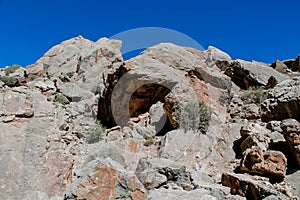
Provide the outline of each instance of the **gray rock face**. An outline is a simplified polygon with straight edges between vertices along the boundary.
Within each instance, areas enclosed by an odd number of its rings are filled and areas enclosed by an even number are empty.
[[[264,127],[263,127],[256,123],[250,122],[242,126],[240,131],[242,139],[243,138],[244,138],[243,142],[241,144],[241,149],[243,153],[247,148],[251,148],[253,146],[257,146],[264,150],[264,151],[268,149],[271,137],[270,138],[271,133],[269,130]]]
[[[297,78],[294,79],[285,81],[277,85],[275,88],[268,91],[268,99],[262,103],[262,120],[266,121],[277,120],[282,120],[290,118],[300,120],[299,114],[300,110],[300,103],[299,105],[300,99],[300,89],[299,84],[300,86],[300,80]]]
[[[262,63],[256,62],[248,62],[241,60],[236,60],[226,68],[225,73],[225,74],[229,76],[233,82],[237,84],[240,88],[246,89],[250,87],[251,86],[266,86],[271,76],[272,77],[273,76],[279,83],[285,80],[289,79],[286,75],[282,74],[275,70]]]
[[[299,110],[298,79],[284,80],[290,78],[264,64],[239,60],[233,61],[229,55],[214,47],[209,47],[205,52],[168,43],[159,44],[144,51],[141,55],[124,62],[120,51],[122,42],[103,38],[93,42],[80,36],[66,41],[52,48],[34,64],[24,68],[17,66],[0,69],[0,169],[2,173],[0,180],[0,189],[1,199],[51,200],[74,199],[131,199],[135,200],[152,199],[256,199],[277,197],[281,199],[299,197],[298,167],[290,164],[299,162]],[[264,86],[269,95],[261,113],[261,91],[251,97],[244,89],[250,86]],[[288,73],[291,77],[298,75],[289,69]],[[183,111],[189,110],[187,116]],[[283,62],[290,68],[289,63]]]
[[[231,195],[230,196],[229,191],[223,190],[225,189],[220,187],[215,186],[217,187],[211,189],[210,187],[209,189],[199,188],[191,191],[179,190],[181,189],[174,190],[162,189],[158,189],[154,190],[149,193],[148,198],[150,200],[154,199],[169,200],[180,200],[184,199],[193,200],[210,200],[225,199],[240,200],[244,200],[247,198],[235,195]]]
[[[246,174],[239,174],[227,173],[222,175],[222,184],[231,188],[231,193],[234,194],[238,194],[247,198],[248,199],[262,199],[272,195],[279,197],[281,198],[279,199],[289,199],[293,196],[290,192],[291,188],[283,186],[281,189],[281,192],[278,192],[276,186],[269,184],[267,184],[268,180],[269,179],[265,179],[257,177],[252,177]],[[289,196],[285,195],[290,195],[290,197]]]
[[[287,67],[284,63],[278,60],[273,63],[271,65],[272,68],[282,73],[286,73],[288,68]]]
[[[283,120],[281,124],[281,127],[283,131],[283,134],[285,138],[294,157],[296,163],[300,166],[300,124],[297,120],[291,119],[286,119],[288,120]]]
[[[300,69],[300,55],[298,55],[296,59],[297,60],[288,60],[282,62],[287,66],[287,67],[293,71],[299,71]]]
[[[80,178],[74,178],[72,184],[67,190],[66,195],[64,199],[100,199],[130,199],[139,200],[146,199],[145,189],[144,189],[142,184],[139,181],[134,174],[126,172],[124,168],[120,165],[109,158],[105,159],[98,159],[90,162],[79,172],[78,177]]]
[[[160,158],[156,158],[150,159],[142,158],[139,162],[136,169],[135,173],[139,179],[143,184],[145,188],[149,190],[161,187],[172,184],[172,183],[185,190],[190,190],[194,188],[194,187],[190,180],[190,174],[186,170],[184,166],[176,164],[175,161]]]
[[[12,115],[20,117],[30,117],[34,115],[32,102],[32,98],[31,94],[25,91],[24,92],[24,88],[20,88],[19,92],[18,89],[12,90],[5,90],[1,91],[0,96],[0,105],[1,107],[0,116],[7,116]]]

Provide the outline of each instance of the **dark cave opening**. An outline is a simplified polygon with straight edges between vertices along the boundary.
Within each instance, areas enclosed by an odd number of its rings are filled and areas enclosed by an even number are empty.
[[[171,90],[170,90],[175,84],[171,84],[172,87],[166,87],[166,86],[154,83],[143,84],[140,88],[139,86],[132,94],[126,92],[127,87],[125,84],[122,91],[117,93],[120,96],[112,96],[113,90],[112,88],[108,88],[100,98],[98,104],[98,113],[97,117],[105,127],[110,128],[118,125],[122,127],[128,126],[128,122],[130,118],[137,117],[142,114],[148,112],[152,105],[156,104],[158,102],[165,103],[165,97],[169,94]],[[158,136],[164,135],[171,130],[174,130],[170,122],[166,113],[164,118],[163,116],[159,121],[154,124]],[[113,110],[118,110],[117,116],[113,114]],[[114,99],[120,100],[113,105],[112,101],[117,102]],[[125,114],[129,112],[129,117]],[[114,109],[111,108],[115,105]],[[127,104],[126,101],[130,101]]]
[[[168,88],[162,85],[156,84],[145,84],[137,89],[132,95],[130,99],[129,106],[130,117],[136,117],[140,115],[141,114],[148,112],[152,105],[156,104],[158,102],[164,103],[165,101],[165,97],[169,94],[171,90]],[[173,129],[173,128],[167,116],[166,111],[164,111],[165,113],[164,114],[156,123],[152,124],[155,128],[157,132],[156,136],[162,136]]]

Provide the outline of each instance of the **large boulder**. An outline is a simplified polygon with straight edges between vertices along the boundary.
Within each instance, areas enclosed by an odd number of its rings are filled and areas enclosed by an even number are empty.
[[[86,164],[83,169],[78,172],[77,177],[73,179],[71,184],[68,187],[64,199],[104,199],[125,199],[142,200],[146,199],[146,192],[143,186],[134,174],[126,171],[120,164],[114,161],[109,158],[103,159],[97,159]]]
[[[140,55],[125,62],[126,63],[117,69],[107,77],[103,94],[99,101],[99,107],[98,117],[106,126],[111,127],[117,125],[126,126],[131,116],[135,117],[148,111],[152,105],[159,101],[162,102],[172,128],[177,128],[180,123],[174,115],[174,112],[192,102],[204,101],[217,119],[214,121],[225,121],[225,111],[231,85],[231,81],[217,69],[208,69],[205,63],[197,54],[193,54],[185,48],[170,44],[160,44],[146,50]]]
[[[280,120],[291,118],[298,120],[300,120],[300,114],[299,116],[300,110],[300,80],[299,78],[295,78],[292,80],[287,80],[279,84],[274,88],[268,91],[268,99],[263,102],[262,107],[262,119],[263,121]]]
[[[295,72],[300,70],[300,55],[298,55],[296,59],[297,60],[288,60],[282,62],[290,69]]]
[[[32,96],[30,92],[26,90],[28,88],[24,87],[19,87],[21,88],[9,89],[2,89],[0,92],[0,116],[10,116],[23,117],[28,118],[26,117],[31,117],[34,115],[33,104],[32,100],[33,102]]]
[[[276,79],[278,83],[279,83],[285,80],[289,79],[289,77],[267,66],[266,64],[258,62],[252,61],[254,62],[248,62],[241,60],[238,59],[233,62],[226,68],[225,69],[225,74],[230,77],[233,82],[243,89],[246,89],[252,86],[267,86],[268,83],[270,78],[272,77]]]
[[[286,119],[288,120],[283,120],[281,124],[281,127],[283,131],[283,134],[289,146],[290,150],[293,155],[296,164],[297,163],[299,167],[300,165],[300,124],[297,120],[293,119]]]
[[[223,199],[240,200],[244,200],[247,198],[236,195],[230,195],[229,190],[228,191],[225,187],[219,186],[217,186],[205,188],[205,186],[202,188],[198,188],[194,190],[190,191],[188,191],[177,189],[170,190],[170,189],[161,188],[153,190],[149,192],[148,199],[170,200],[180,200],[184,199],[189,200],[212,200]]]
[[[178,164],[174,161],[166,159],[160,158],[142,158],[139,162],[136,169],[135,173],[138,178],[142,182],[146,189],[150,190],[161,187],[165,185],[175,184],[178,187],[180,187],[185,190],[192,190],[195,186],[191,183],[190,174],[186,170],[185,166]]]
[[[253,147],[248,149],[244,152],[244,153],[241,159],[240,167],[241,171],[247,172],[255,174],[261,175],[275,179],[278,178],[282,178],[285,176],[287,167],[287,160],[283,153],[278,151],[269,151],[263,152],[261,148],[257,147]]]
[[[269,183],[267,178],[255,177],[245,174],[224,173],[222,176],[222,185],[227,186],[231,188],[231,194],[235,194],[243,196],[247,198],[247,199],[260,200],[272,195],[279,197],[278,199],[289,199],[293,197],[292,189],[285,183],[282,184],[284,185],[273,185]]]

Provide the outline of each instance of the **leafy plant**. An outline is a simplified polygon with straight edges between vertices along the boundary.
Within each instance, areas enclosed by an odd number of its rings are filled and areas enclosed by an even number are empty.
[[[59,93],[58,95],[57,93],[56,100],[56,101],[64,105],[70,103],[67,97],[65,96],[61,93]]]
[[[101,94],[102,88],[100,85],[95,86],[92,90],[92,91],[95,95],[100,94]]]
[[[5,68],[5,72],[7,76],[12,73],[14,73],[17,69],[21,68],[21,66],[16,64],[13,65],[9,67]]]
[[[211,113],[209,109],[203,101],[198,101],[200,102],[193,102],[189,103],[182,108],[175,111],[174,115],[180,127],[186,130],[191,129],[198,129],[202,131],[206,131],[208,126],[208,123],[211,117]]]
[[[105,133],[106,127],[99,121],[96,122],[96,127],[93,128],[88,131],[87,136],[87,142],[90,144],[95,143],[101,140],[102,139],[103,139]]]
[[[241,99],[244,101],[248,101],[250,103],[254,103],[260,105],[263,101],[267,99],[267,94],[263,87],[256,86],[254,87],[249,87],[247,91],[246,89],[241,97]]]
[[[17,85],[18,83],[18,79],[14,77],[2,76],[1,79],[1,81],[5,83],[7,86],[12,87]]]
[[[151,137],[147,137],[144,142],[144,146],[150,146],[154,144],[154,139]]]

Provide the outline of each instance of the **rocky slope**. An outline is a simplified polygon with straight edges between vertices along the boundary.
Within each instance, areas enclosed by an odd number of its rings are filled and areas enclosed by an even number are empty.
[[[299,56],[295,60],[277,61],[270,65],[253,61],[234,60],[227,54],[213,47],[209,47],[205,52],[168,43],[163,43],[149,48],[133,59],[124,61],[120,52],[121,42],[105,38],[92,42],[80,36],[63,42],[52,48],[34,64],[23,68],[14,66],[0,70],[0,158],[1,162],[0,191],[2,199],[54,200],[71,199],[181,199],[300,199],[300,99]]]

